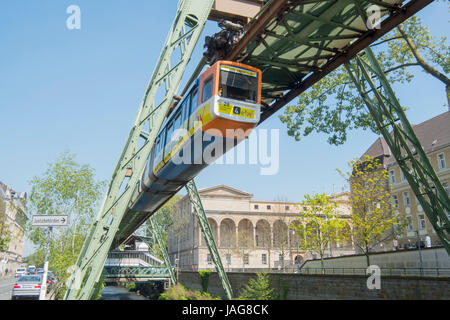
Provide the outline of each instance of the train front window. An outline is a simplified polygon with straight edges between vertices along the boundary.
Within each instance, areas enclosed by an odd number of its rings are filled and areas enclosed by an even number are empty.
[[[252,71],[230,66],[226,65],[221,66],[219,94],[223,97],[245,101],[255,103],[257,102],[258,90],[258,80],[257,73]]]

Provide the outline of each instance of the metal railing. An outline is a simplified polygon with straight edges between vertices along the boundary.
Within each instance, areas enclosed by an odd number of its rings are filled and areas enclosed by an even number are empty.
[[[150,255],[145,252],[139,251],[111,251],[108,255],[108,259],[117,259],[121,260],[128,259],[134,259],[141,260],[148,264],[152,266],[159,266],[163,264],[163,263],[164,262],[153,259]]]
[[[450,268],[380,268],[381,272],[381,276],[403,276],[426,277],[450,277]],[[298,273],[303,274],[308,274],[341,275],[362,275],[367,276],[366,268],[341,268],[337,267],[331,268],[311,268],[303,268],[298,271]]]
[[[225,272],[260,273],[258,272],[275,273],[298,274],[308,275],[361,275],[366,276],[366,268],[346,268],[342,267],[326,268],[322,271],[321,267],[315,268],[300,268],[299,266],[292,265],[282,268],[244,268],[240,267],[229,268],[225,267]],[[385,268],[381,267],[381,276],[403,276],[426,277],[450,277],[450,268]],[[197,268],[181,268],[182,271],[198,271]],[[215,272],[215,268],[201,268],[204,269],[209,269]]]

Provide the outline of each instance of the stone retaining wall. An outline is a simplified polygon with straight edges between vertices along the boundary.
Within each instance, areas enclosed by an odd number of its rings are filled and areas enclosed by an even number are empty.
[[[325,275],[281,274],[271,274],[271,284],[276,292],[282,292],[283,282],[288,288],[287,297],[288,300],[325,299],[369,299],[373,300],[384,299],[439,299],[450,300],[450,278],[432,278],[385,276],[381,277],[381,290],[369,290],[367,287],[367,277],[363,276]],[[248,282],[250,278],[256,277],[256,273],[235,273],[231,272],[227,274],[231,284],[235,296],[238,296],[241,290]],[[179,279],[181,283],[190,289],[195,290],[201,290],[201,280],[199,274],[195,272],[184,271],[179,273]],[[208,291],[212,294],[217,296],[226,297],[220,280],[215,272],[210,275]]]

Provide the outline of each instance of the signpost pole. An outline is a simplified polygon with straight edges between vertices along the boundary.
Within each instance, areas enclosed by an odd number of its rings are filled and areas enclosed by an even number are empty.
[[[47,279],[49,259],[50,247],[51,241],[52,227],[49,227],[48,230],[47,240],[46,247],[46,251],[44,263],[44,272],[42,281],[41,285],[41,289],[40,293],[39,300],[45,300],[46,296],[47,288]]]

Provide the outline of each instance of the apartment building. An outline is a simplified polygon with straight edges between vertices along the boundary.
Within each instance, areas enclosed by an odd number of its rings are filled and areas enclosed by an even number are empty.
[[[388,171],[392,188],[392,201],[394,206],[398,213],[405,214],[407,221],[407,226],[405,231],[398,239],[398,244],[400,248],[407,248],[410,244],[416,245],[419,236],[424,243],[428,235],[432,246],[441,244],[438,237],[407,181],[390,150],[384,138],[380,137],[372,144],[365,154],[374,157],[381,157],[384,167]],[[417,125],[413,125],[413,129],[445,190],[450,196],[450,113],[446,112]],[[391,250],[393,243],[388,243],[387,248]]]
[[[0,274],[5,274],[7,268],[10,275],[23,263],[23,257],[22,255],[24,242],[25,226],[28,219],[25,211],[24,201],[28,195],[24,192],[16,192],[8,186],[0,182],[0,215],[4,215],[4,219],[1,220],[8,226],[10,238],[7,250],[4,252],[0,252]]]

